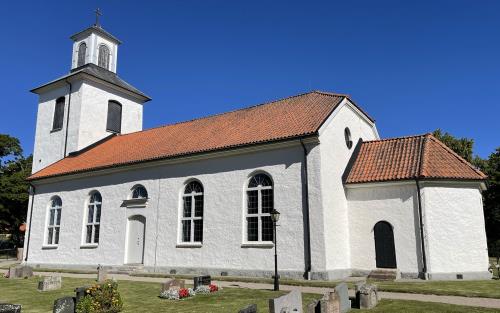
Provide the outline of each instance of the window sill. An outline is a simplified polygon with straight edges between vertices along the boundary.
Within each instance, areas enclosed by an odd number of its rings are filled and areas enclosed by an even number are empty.
[[[98,246],[98,244],[83,244],[79,247],[82,249],[90,249],[97,248]]]
[[[202,243],[178,243],[176,246],[176,248],[200,248],[202,247]]]
[[[51,133],[54,133],[62,130],[62,128],[55,128],[57,129],[53,129],[49,132]]]
[[[245,242],[241,244],[241,248],[264,248],[268,249],[269,248],[273,248],[274,246],[273,242]]]
[[[42,248],[44,250],[53,249],[57,249],[58,247],[58,245],[43,245]]]
[[[149,198],[140,198],[138,199],[131,199],[123,200],[122,205],[122,207],[133,208],[144,208],[147,206]]]

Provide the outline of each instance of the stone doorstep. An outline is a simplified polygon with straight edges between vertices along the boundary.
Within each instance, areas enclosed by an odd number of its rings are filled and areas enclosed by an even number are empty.
[[[396,280],[401,278],[400,273],[398,269],[377,269],[372,271],[371,271],[367,278],[369,279],[382,280]]]

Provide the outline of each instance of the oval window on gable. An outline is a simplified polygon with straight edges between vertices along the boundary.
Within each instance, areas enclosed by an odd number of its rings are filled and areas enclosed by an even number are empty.
[[[346,145],[349,148],[347,149],[351,149],[353,145],[353,143],[350,130],[347,126],[344,131],[344,133]]]

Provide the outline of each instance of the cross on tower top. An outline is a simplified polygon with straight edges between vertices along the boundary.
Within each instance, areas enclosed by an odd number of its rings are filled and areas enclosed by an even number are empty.
[[[95,12],[96,18],[95,26],[100,27],[99,20],[99,16],[102,16],[102,14],[99,8],[98,8],[93,12]]]

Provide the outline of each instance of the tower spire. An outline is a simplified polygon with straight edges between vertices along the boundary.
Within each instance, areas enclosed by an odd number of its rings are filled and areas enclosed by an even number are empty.
[[[94,26],[99,27],[100,27],[99,18],[101,15],[102,17],[102,14],[99,8],[98,8],[94,11],[96,16],[96,21],[94,25]]]

